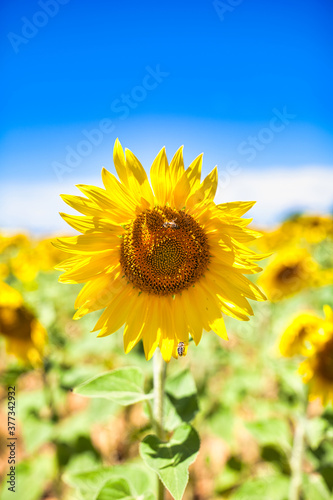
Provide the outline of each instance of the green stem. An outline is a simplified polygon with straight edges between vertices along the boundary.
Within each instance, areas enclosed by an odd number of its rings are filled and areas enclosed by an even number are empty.
[[[163,359],[161,353],[159,349],[157,349],[154,355],[153,362],[154,397],[153,414],[155,432],[159,439],[164,440],[163,416],[164,396],[164,388],[166,372],[166,364]],[[158,477],[158,493],[157,500],[164,500],[165,496],[164,495],[165,491],[164,486],[160,479]]]
[[[51,421],[55,422],[56,421],[58,420],[58,413],[54,402],[52,385],[51,384],[49,375],[49,371],[48,362],[44,360],[44,362],[42,370],[43,388],[46,402],[49,408],[50,412]]]
[[[296,423],[293,446],[292,450],[290,463],[291,469],[291,479],[288,500],[299,500],[300,498],[302,482],[302,467],[304,451],[305,423],[305,417],[302,415],[300,415]]]

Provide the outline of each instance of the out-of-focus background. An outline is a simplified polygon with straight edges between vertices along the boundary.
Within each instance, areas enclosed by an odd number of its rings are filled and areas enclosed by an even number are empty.
[[[183,2],[79,2],[75,0],[16,0],[0,4],[1,55],[2,75],[0,82],[1,119],[0,128],[0,353],[1,382],[0,473],[3,483],[0,500],[13,498],[29,500],[68,500],[100,498],[102,466],[112,466],[106,474],[132,481],[129,488],[134,497],[154,488],[154,475],[142,467],[137,444],[150,430],[147,415],[140,404],[123,408],[109,400],[82,398],[70,390],[93,375],[129,364],[143,368],[148,391],[151,384],[151,363],[146,363],[140,344],[128,356],[123,355],[122,332],[100,340],[91,331],[100,313],[73,322],[74,302],[81,285],[59,285],[54,265],[67,257],[50,245],[52,236],[72,233],[57,212],[74,213],[60,200],[60,193],[78,194],[74,184],[101,184],[100,173],[103,166],[115,173],[111,156],[116,137],[139,158],[147,171],[160,149],[165,145],[169,160],[183,143],[185,166],[204,151],[203,175],[218,165],[219,181],[216,201],[257,200],[249,215],[265,234],[252,248],[273,254],[264,261],[261,283],[270,301],[253,305],[255,315],[248,324],[226,319],[230,340],[226,343],[210,333],[181,360],[169,363],[170,376],[187,380],[194,375],[197,393],[190,390],[191,415],[202,439],[198,459],[190,469],[190,482],[184,499],[287,500],[293,475],[294,445],[300,414],[306,417],[303,458],[300,467],[303,500],[332,500],[333,476],[332,407],[318,397],[306,404],[309,386],[302,383],[298,368],[310,354],[292,342],[311,324],[322,325],[324,306],[332,305],[333,247],[333,133],[332,2],[328,0],[310,1],[219,0]],[[15,386],[17,448],[16,493],[9,492],[5,480],[8,471],[7,440],[8,386]],[[170,434],[179,423],[170,402],[166,424]],[[285,358],[278,349],[279,339],[287,331],[282,343]],[[333,321],[326,309],[326,330]],[[327,379],[328,390],[333,387],[333,373]]]

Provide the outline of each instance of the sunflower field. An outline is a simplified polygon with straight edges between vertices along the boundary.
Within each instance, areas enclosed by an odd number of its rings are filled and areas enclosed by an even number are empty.
[[[332,307],[333,259],[333,218],[329,215],[294,214],[277,227],[259,228],[242,216],[253,204],[242,202],[214,205],[217,176],[213,171],[200,183],[201,158],[197,158],[185,171],[180,149],[168,166],[163,149],[153,164],[150,177],[153,191],[137,157],[126,150],[126,160],[117,141],[114,156],[119,181],[106,170],[102,173],[105,190],[91,186],[79,186],[85,197],[64,196],[64,200],[81,215],[60,214],[80,235],[64,228],[64,234],[41,239],[24,234],[0,233],[0,248],[1,478],[0,500],[132,500],[172,499],[181,500],[333,500],[333,316]]]

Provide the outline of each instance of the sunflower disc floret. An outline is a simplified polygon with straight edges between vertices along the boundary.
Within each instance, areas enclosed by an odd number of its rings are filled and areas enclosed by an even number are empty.
[[[156,207],[151,210],[144,211],[130,224],[122,238],[120,263],[127,279],[142,291],[159,295],[170,295],[188,288],[198,280],[207,268],[209,260],[209,250],[207,238],[203,230],[194,218],[182,211],[177,211],[167,207]]]

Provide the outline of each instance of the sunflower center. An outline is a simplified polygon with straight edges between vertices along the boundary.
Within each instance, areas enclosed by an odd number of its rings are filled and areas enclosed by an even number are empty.
[[[207,268],[209,260],[209,249],[206,236],[200,225],[189,215],[182,211],[174,210],[168,207],[156,207],[140,214],[127,228],[127,233],[123,236],[121,248],[121,257],[120,261],[125,275],[130,282],[141,290],[158,295],[166,295],[181,291],[191,286],[200,278]]]
[[[30,338],[31,328],[31,324],[34,318],[32,314],[24,308],[20,307],[15,309],[10,307],[0,306],[0,331],[4,336],[8,336],[12,338],[19,339],[26,339]]]
[[[322,378],[326,380],[331,383],[333,382],[333,339],[332,339],[326,343],[322,351],[320,351],[318,359],[317,369]]]
[[[294,280],[295,278],[299,278],[300,272],[301,271],[300,266],[297,264],[293,266],[286,266],[280,271],[279,272],[277,276],[277,280],[283,283],[287,283]]]

